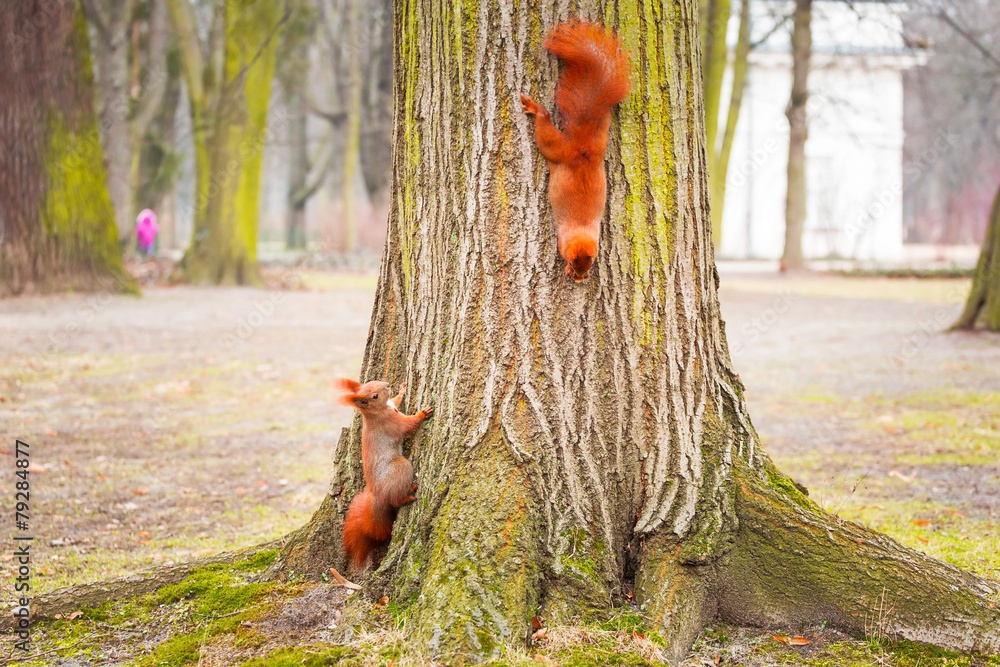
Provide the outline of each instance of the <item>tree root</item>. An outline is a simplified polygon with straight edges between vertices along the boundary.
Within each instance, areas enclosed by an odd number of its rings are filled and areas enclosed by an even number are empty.
[[[935,560],[874,531],[827,514],[794,487],[793,483],[767,463],[764,471],[758,473],[738,464],[735,472],[737,527],[736,542],[711,565],[686,565],[680,562],[677,542],[654,538],[648,541],[637,575],[637,591],[651,618],[661,626],[671,659],[681,660],[707,619],[716,615],[736,625],[789,628],[824,623],[852,635],[914,640],[952,650],[990,654],[1000,653],[1000,586]]]
[[[31,598],[31,621],[50,619],[57,615],[66,615],[82,608],[95,607],[107,601],[133,597],[153,592],[167,585],[181,581],[197,569],[210,565],[235,563],[246,559],[262,551],[281,547],[287,538],[283,537],[276,540],[236,551],[224,552],[173,565],[152,567],[132,575],[72,586],[58,588],[51,591]],[[0,630],[5,630],[14,626],[18,619],[8,614],[0,618]]]

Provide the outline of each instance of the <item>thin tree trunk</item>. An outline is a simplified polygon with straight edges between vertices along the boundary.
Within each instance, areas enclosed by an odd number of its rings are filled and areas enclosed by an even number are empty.
[[[741,6],[738,38],[732,65],[733,73],[730,98],[721,143],[717,145],[708,142],[709,152],[709,174],[711,193],[711,208],[713,243],[715,248],[719,248],[722,242],[722,232],[723,216],[729,160],[739,116],[749,68],[750,34],[750,0],[741,0]]]
[[[98,67],[99,119],[104,160],[108,181],[108,190],[114,209],[119,239],[126,244],[131,240],[133,227],[133,178],[133,146],[128,124],[129,100],[129,51],[128,32],[131,25],[131,2],[87,0],[85,4],[96,33],[94,48]]]
[[[359,48],[353,48],[348,53],[348,85],[346,99],[347,120],[345,126],[345,145],[342,176],[342,214],[343,248],[345,252],[352,252],[357,248],[358,238],[358,226],[357,175],[360,168],[360,141],[363,83],[362,76],[362,54]],[[361,0],[348,0],[348,39],[357,46],[357,35],[362,30],[361,19]]]
[[[134,284],[124,271],[112,203],[109,197],[96,118],[93,109],[93,81],[86,24],[80,5],[74,1],[46,2],[36,0],[0,4],[0,126],[0,292],[18,293],[29,287],[42,290],[68,289],[103,289],[135,291]]]
[[[811,50],[811,14],[812,0],[796,0],[792,40],[793,78],[790,100],[786,112],[790,128],[787,176],[785,245],[782,260],[782,269],[798,269],[804,266],[802,239],[807,210],[807,194],[805,146],[808,134],[806,108],[808,97],[807,83]]]
[[[962,314],[951,329],[972,330],[981,319],[989,331],[1000,331],[1000,188],[998,188],[992,207],[986,233],[973,279],[973,283]]]
[[[706,152],[695,0],[648,5],[632,0],[613,2],[588,16],[614,24],[632,56],[633,92],[614,112],[608,151],[608,201],[597,262],[588,281],[577,284],[565,278],[547,197],[545,163],[534,146],[532,121],[519,112],[518,95],[525,92],[551,105],[558,63],[537,45],[546,30],[567,17],[548,2],[500,6],[481,0],[457,15],[433,0],[402,0],[395,5],[396,82],[391,216],[361,378],[408,383],[405,412],[433,403],[437,412],[408,443],[420,486],[415,503],[401,510],[374,585],[398,604],[411,643],[454,665],[498,654],[500,644],[522,645],[532,615],[557,623],[619,605],[627,583],[675,660],[685,654],[708,617],[788,625],[817,620],[860,634],[884,587],[896,610],[884,631],[952,647],[1000,650],[1000,612],[989,601],[997,587],[824,513],[769,461],[750,423],[740,382],[730,363],[719,307],[709,221]],[[329,493],[309,524],[294,534],[271,572],[319,573],[344,564],[340,536],[348,503],[363,488],[358,418],[337,444]]]
[[[286,211],[286,248],[291,249],[303,249],[306,245],[305,227],[307,198],[302,196],[306,189],[310,166],[307,132],[307,109],[303,95],[298,91],[289,91],[286,95],[286,105],[291,118],[288,129],[289,137],[289,178]]]

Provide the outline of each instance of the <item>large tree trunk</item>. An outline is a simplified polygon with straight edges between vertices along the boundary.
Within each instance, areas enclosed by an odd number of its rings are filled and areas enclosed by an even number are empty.
[[[533,615],[556,623],[622,603],[622,584],[629,584],[674,658],[683,655],[710,616],[745,622],[794,624],[821,620],[859,634],[884,591],[896,607],[884,631],[957,648],[1000,649],[1000,613],[987,599],[998,591],[991,584],[942,565],[873,532],[827,515],[771,464],[750,424],[739,379],[731,367],[720,315],[712,250],[695,0],[642,4],[623,0],[590,17],[614,24],[632,55],[634,92],[615,112],[608,152],[608,204],[597,262],[587,282],[568,281],[557,248],[547,195],[545,162],[534,147],[532,122],[519,111],[519,92],[551,103],[558,63],[537,46],[548,29],[568,16],[530,1],[515,8],[482,0],[467,13],[454,15],[432,0],[408,0],[395,4],[396,82],[391,218],[361,377],[409,383],[405,409],[434,403],[436,413],[409,446],[420,485],[415,503],[402,510],[376,582],[405,612],[410,641],[454,665],[522,642]],[[340,536],[347,504],[363,486],[358,419],[338,442],[329,494],[308,525],[292,536],[275,569],[315,574],[344,565]]]
[[[0,2],[0,211],[0,292],[18,293],[30,286],[39,289],[91,289],[136,290],[133,283],[124,272],[112,204],[109,196],[93,102],[93,81],[86,24],[77,1],[46,1]]]
[[[811,50],[811,14],[812,0],[796,0],[792,41],[792,69],[793,79],[790,99],[786,112],[790,128],[787,174],[785,225],[785,242],[782,263],[782,269],[798,269],[804,266],[802,239],[807,211],[806,161],[805,148],[807,137],[807,112],[808,90],[807,83]]]
[[[981,320],[989,331],[1000,331],[1000,188],[998,188],[992,207],[986,233],[973,279],[973,283],[962,314],[951,328],[955,329],[972,330]]]
[[[191,283],[256,284],[260,281],[257,265],[257,236],[260,178],[278,30],[290,14],[281,15],[282,5],[252,0],[234,0],[216,5],[208,48],[203,50],[195,25],[195,15],[189,0],[167,0],[170,15],[177,32],[190,105],[195,149],[196,185],[192,242],[183,260],[184,272]]]

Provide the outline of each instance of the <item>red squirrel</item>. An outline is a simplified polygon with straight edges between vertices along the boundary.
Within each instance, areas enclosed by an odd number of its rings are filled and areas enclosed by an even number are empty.
[[[398,508],[414,501],[417,487],[411,462],[402,455],[402,441],[414,432],[434,411],[432,407],[427,407],[414,415],[404,415],[399,410],[405,391],[405,384],[401,385],[397,396],[390,398],[390,384],[380,381],[372,381],[363,385],[352,380],[341,378],[336,381],[336,386],[344,392],[340,399],[343,404],[355,407],[362,414],[362,459],[366,488],[352,500],[345,519],[343,531],[343,544],[348,561],[355,571],[362,570],[375,550],[390,540]]]
[[[539,150],[549,165],[549,195],[557,231],[559,253],[567,261],[566,274],[579,282],[587,278],[597,253],[601,222],[606,201],[606,180],[604,162],[611,119],[610,108],[625,98],[630,90],[630,70],[628,53],[620,47],[617,36],[602,26],[583,21],[573,21],[556,25],[543,45],[563,62],[564,68],[555,90],[555,102],[563,116],[563,131],[556,128],[548,111],[525,94],[520,96],[524,114],[535,115],[535,137]]]

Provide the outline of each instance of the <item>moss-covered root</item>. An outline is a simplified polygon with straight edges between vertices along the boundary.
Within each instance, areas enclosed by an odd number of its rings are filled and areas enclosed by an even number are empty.
[[[682,564],[679,557],[681,549],[675,541],[662,537],[654,537],[644,543],[636,573],[636,597],[644,605],[644,613],[664,640],[664,652],[669,659],[678,662],[683,659],[705,624],[716,612],[715,597],[713,593],[713,574],[710,566],[695,566]]]
[[[992,654],[1000,652],[1000,590],[996,585],[920,554],[883,535],[825,513],[792,486],[772,481],[781,474],[771,471],[771,481],[739,466],[736,470],[738,531],[737,544],[719,570],[719,601],[721,616],[728,621],[742,624],[796,627],[802,623],[826,623],[853,634],[910,639],[950,649]]]
[[[413,601],[408,610],[410,640],[442,664],[461,665],[499,656],[501,645],[522,642],[538,607],[541,587],[539,530],[526,471],[507,462],[501,451],[492,456],[480,452],[476,459],[460,466],[454,477],[463,482],[450,485],[432,522],[418,544],[410,541],[397,567],[397,599]],[[391,552],[387,562],[398,555]]]

